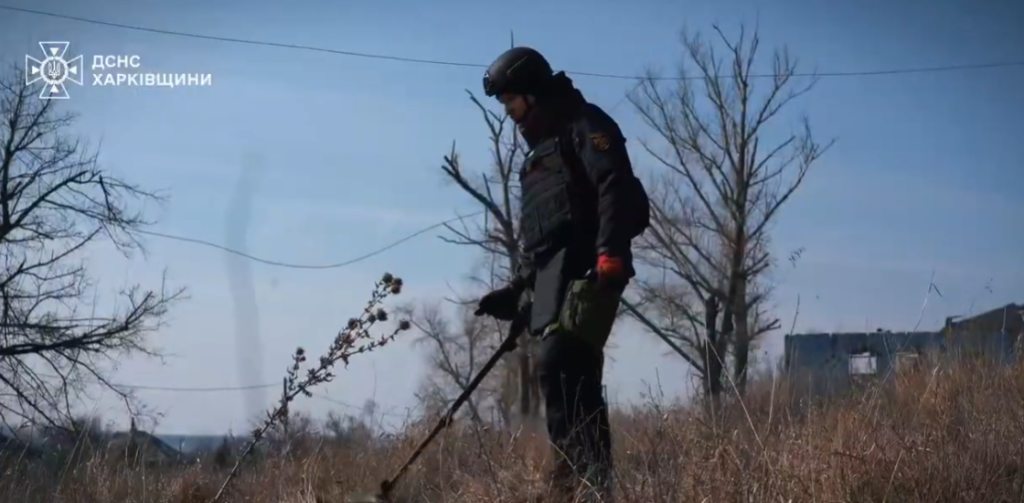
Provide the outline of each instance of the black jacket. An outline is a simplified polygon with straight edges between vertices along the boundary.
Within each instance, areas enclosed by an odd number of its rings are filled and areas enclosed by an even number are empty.
[[[554,141],[563,149],[560,157],[572,178],[572,185],[580,190],[574,221],[570,232],[551,246],[527,249],[521,258],[514,282],[534,290],[533,330],[541,330],[556,317],[568,281],[582,278],[587,271],[595,267],[598,255],[607,255],[624,259],[632,276],[631,233],[627,198],[631,197],[628,184],[633,174],[623,134],[615,121],[598,106],[586,102],[563,73],[555,79],[561,84],[552,94],[538,98],[542,112],[540,121],[520,129],[530,149],[521,177],[529,176],[531,157],[549,152]],[[529,185],[524,183],[524,203],[530,195],[525,193]]]

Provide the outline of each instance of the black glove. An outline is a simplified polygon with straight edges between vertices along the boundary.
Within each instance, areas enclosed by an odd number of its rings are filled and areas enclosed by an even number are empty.
[[[522,290],[512,285],[509,285],[489,292],[479,300],[478,306],[474,314],[477,316],[488,315],[503,321],[511,321],[517,316],[519,309],[519,301]]]

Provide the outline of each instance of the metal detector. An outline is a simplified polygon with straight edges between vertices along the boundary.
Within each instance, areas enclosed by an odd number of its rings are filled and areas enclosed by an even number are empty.
[[[511,322],[506,336],[497,350],[485,364],[469,384],[450,406],[448,410],[439,420],[432,430],[421,442],[400,468],[389,478],[380,483],[379,492],[375,494],[367,493],[358,493],[350,494],[347,499],[348,503],[386,503],[393,488],[408,469],[420,456],[437,435],[453,423],[455,414],[504,355],[517,347],[516,340],[525,330],[529,321],[530,305],[526,303]]]

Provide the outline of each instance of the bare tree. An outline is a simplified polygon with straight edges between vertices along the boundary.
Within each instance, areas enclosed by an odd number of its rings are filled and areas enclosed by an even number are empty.
[[[373,428],[368,424],[368,420],[362,413],[360,417],[348,415],[343,416],[331,410],[324,421],[323,431],[328,435],[332,441],[341,446],[350,446],[360,442],[367,443],[374,438]]]
[[[746,381],[749,353],[759,336],[780,326],[778,320],[766,316],[762,306],[770,290],[763,279],[772,264],[770,229],[781,208],[798,189],[814,162],[832,145],[815,142],[807,117],[802,119],[799,130],[770,145],[765,127],[777,119],[781,110],[814,87],[813,77],[798,84],[797,63],[784,48],[773,53],[772,70],[763,89],[755,84],[755,69],[760,41],[755,29],[751,37],[743,27],[735,41],[728,38],[717,26],[713,29],[726,54],[720,56],[715,44],[684,31],[682,38],[685,60],[677,82],[668,87],[652,73],[629,99],[666,149],[644,141],[644,147],[664,169],[652,195],[652,226],[639,243],[638,259],[653,272],[638,282],[647,312],[660,321],[663,330],[689,350],[688,362],[701,375],[706,394],[716,395],[721,391],[726,362],[732,362],[732,376],[741,392]]]
[[[491,330],[484,321],[475,317],[467,306],[459,306],[462,316],[461,323],[454,327],[438,304],[423,304],[417,310],[409,309],[404,315],[419,333],[415,343],[427,347],[430,355],[430,364],[438,373],[439,378],[428,381],[427,386],[422,392],[426,401],[447,407],[448,403],[455,395],[464,391],[489,357],[493,349]],[[500,378],[496,380],[492,374],[491,378],[482,383],[477,393],[467,399],[465,411],[475,426],[481,426],[485,423],[481,414],[492,397],[500,395]]]
[[[281,427],[268,430],[265,441],[265,447],[267,451],[275,456],[284,456],[288,459],[305,459],[318,449],[322,436],[321,426],[327,426],[318,424],[311,416],[306,413],[298,411],[290,411],[287,422],[282,422]]]
[[[55,100],[39,100],[34,90],[24,84],[23,73],[17,67],[0,77],[0,277],[0,418],[4,423],[16,417],[57,426],[71,415],[74,400],[93,381],[119,395],[131,409],[130,394],[107,381],[104,364],[114,364],[125,355],[160,356],[146,345],[146,336],[160,327],[168,306],[182,291],[146,290],[137,285],[122,290],[122,298],[105,313],[99,312],[96,283],[87,268],[85,253],[90,246],[108,241],[127,258],[132,252],[143,250],[135,232],[149,223],[133,204],[160,200],[157,196],[100,169],[96,154],[66,132],[77,116],[59,112]]]
[[[451,153],[445,157],[442,169],[445,175],[484,209],[483,220],[472,225],[464,224],[461,228],[447,227],[456,237],[443,239],[453,244],[474,246],[483,251],[489,267],[489,273],[484,277],[474,277],[476,283],[489,288],[509,279],[518,262],[520,253],[517,219],[518,205],[518,167],[524,156],[523,145],[513,124],[504,113],[490,110],[469,92],[470,98],[480,111],[489,133],[491,160],[489,169],[474,173],[467,172],[463,167],[453,145]],[[539,417],[540,399],[540,387],[535,368],[537,348],[531,339],[524,337],[514,356],[506,360],[504,367],[515,379],[506,379],[507,387],[515,386],[521,420]],[[506,327],[504,323],[487,322],[493,348]]]

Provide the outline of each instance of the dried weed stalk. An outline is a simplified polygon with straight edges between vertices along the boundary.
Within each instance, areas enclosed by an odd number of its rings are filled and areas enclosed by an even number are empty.
[[[211,503],[216,503],[226,494],[242,463],[254,450],[256,446],[273,427],[287,419],[290,403],[300,394],[311,397],[310,389],[320,384],[331,382],[335,376],[332,370],[335,364],[340,361],[347,366],[351,357],[358,354],[367,353],[383,347],[397,336],[399,332],[410,329],[409,320],[401,320],[391,332],[377,337],[370,334],[370,329],[378,322],[388,321],[388,312],[381,306],[387,297],[400,294],[403,284],[402,279],[386,272],[381,279],[375,283],[374,290],[360,317],[348,319],[346,328],[338,333],[325,355],[321,356],[317,367],[307,369],[306,376],[300,379],[300,368],[306,360],[305,350],[300,346],[292,356],[293,364],[287,370],[284,392],[276,408],[269,412],[261,425],[252,431],[252,437],[236,461]]]

